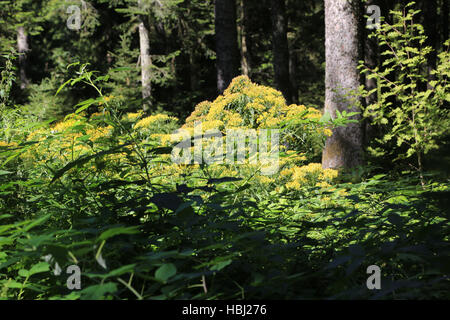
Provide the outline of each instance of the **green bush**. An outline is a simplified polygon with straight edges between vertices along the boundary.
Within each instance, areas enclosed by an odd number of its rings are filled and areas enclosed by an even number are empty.
[[[352,184],[312,163],[286,173],[285,180],[292,176],[300,184],[294,188],[276,188],[277,180],[268,186],[258,176],[228,176],[223,167],[205,166],[178,166],[173,174],[169,159],[171,148],[162,146],[160,138],[177,126],[177,120],[167,115],[120,114],[113,97],[102,95],[102,78],[82,68],[79,77],[68,82],[65,86],[85,82],[98,89],[99,97],[79,103],[75,112],[56,124],[36,123],[15,133],[13,140],[0,143],[0,299],[331,299],[365,299],[448,298],[450,262],[449,227],[449,184],[437,180],[418,188],[408,173],[398,176],[378,175]],[[374,292],[366,288],[366,267],[375,264],[382,269],[382,290]],[[75,264],[81,269],[81,290],[69,290],[67,268]],[[105,109],[88,117],[83,111],[95,104]]]
[[[421,25],[415,22],[415,18],[420,11],[412,9],[413,3],[409,3],[404,11],[392,11],[395,21],[392,25],[384,22],[378,30],[370,36],[377,38],[380,47],[384,50],[381,54],[385,58],[381,66],[371,70],[361,62],[360,69],[366,74],[368,79],[377,79],[378,87],[362,93],[366,96],[377,95],[376,102],[366,107],[364,114],[373,124],[384,129],[382,137],[375,140],[369,150],[376,156],[387,154],[393,155],[395,160],[413,159],[408,163],[417,169],[421,176],[422,183],[424,183],[423,172],[424,157],[433,149],[437,149],[440,143],[447,133],[450,122],[450,111],[446,106],[450,101],[450,84],[448,80],[450,73],[450,54],[448,49],[450,45],[450,40],[445,43],[447,49],[440,53],[436,69],[428,73],[427,70],[430,65],[429,56],[433,49],[425,45],[427,38]]]

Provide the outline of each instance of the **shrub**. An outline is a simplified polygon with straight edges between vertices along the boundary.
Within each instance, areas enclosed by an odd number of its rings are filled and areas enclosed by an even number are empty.
[[[370,91],[362,92],[366,96],[378,93],[378,97],[376,102],[366,107],[364,114],[374,124],[382,127],[384,132],[381,138],[375,140],[377,145],[369,148],[372,154],[379,156],[386,154],[394,155],[396,160],[415,159],[416,165],[409,163],[419,171],[423,184],[423,157],[431,150],[438,148],[439,140],[446,136],[450,120],[450,110],[444,106],[450,102],[449,88],[450,84],[448,80],[450,73],[450,54],[448,49],[440,54],[437,68],[431,71],[431,79],[426,73],[429,65],[428,56],[433,49],[425,44],[427,38],[421,25],[413,21],[419,11],[411,9],[414,3],[410,3],[403,12],[399,11],[391,11],[396,21],[393,25],[384,22],[373,36],[377,38],[381,47],[386,50],[381,54],[386,57],[381,67],[373,69],[364,66],[362,61],[360,67],[369,79],[377,79],[378,87]],[[446,41],[446,46],[450,46],[450,41]]]

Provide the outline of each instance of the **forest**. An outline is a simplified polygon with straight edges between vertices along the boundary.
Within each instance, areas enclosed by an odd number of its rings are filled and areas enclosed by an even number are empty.
[[[0,0],[0,300],[450,300],[450,75],[449,0],[108,0]]]

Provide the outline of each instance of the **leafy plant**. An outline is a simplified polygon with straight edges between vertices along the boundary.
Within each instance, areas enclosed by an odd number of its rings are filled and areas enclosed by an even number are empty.
[[[447,49],[439,55],[439,60],[436,69],[431,71],[429,77],[427,73],[430,62],[427,58],[433,49],[426,45],[427,37],[422,26],[415,21],[417,14],[421,11],[412,9],[415,3],[411,2],[405,7],[404,11],[391,11],[395,21],[392,25],[384,21],[378,31],[370,36],[375,37],[383,51],[384,60],[381,66],[371,69],[366,66],[361,62],[360,69],[366,74],[368,79],[377,79],[378,87],[368,91],[363,90],[363,95],[368,96],[377,94],[377,101],[366,107],[364,114],[372,123],[385,129],[382,137],[376,140],[377,146],[368,148],[372,153],[379,156],[387,153],[396,155],[394,160],[415,159],[415,165],[409,162],[419,173],[422,184],[424,184],[423,167],[424,157],[432,150],[438,148],[440,140],[446,135],[450,121],[450,115],[449,110],[446,106],[450,101],[448,76],[450,72],[449,40],[445,44]]]
[[[172,146],[160,143],[162,138],[178,127],[176,119],[166,114],[144,116],[140,113],[124,113],[113,96],[103,95],[106,78],[88,70],[86,65],[78,65],[77,75],[63,86],[68,89],[83,83],[93,87],[99,96],[78,103],[73,113],[60,122],[32,122],[12,132],[12,140],[0,144],[0,299],[281,299],[366,299],[448,298],[449,277],[449,184],[438,177],[422,188],[416,186],[409,171],[395,177],[385,174],[361,178],[359,182],[349,183],[334,170],[323,170],[319,164],[311,163],[300,166],[289,165],[286,172],[272,179],[243,171],[240,176],[230,168],[218,165],[174,165],[168,160]],[[225,118],[242,109],[242,119],[251,114],[240,101],[238,93],[224,105],[222,96],[202,114],[200,104],[194,117],[210,115],[215,104],[223,106],[217,117]],[[374,293],[366,288],[366,266],[378,264],[382,271],[382,290]],[[325,119],[318,113],[308,110],[315,115],[311,122],[292,123],[293,127],[321,137]],[[81,289],[69,289],[67,269],[75,264],[81,271]],[[99,112],[88,115],[86,111],[93,106],[101,108]],[[263,87],[257,92],[277,94],[275,90]],[[291,150],[290,156],[298,158],[296,151]]]

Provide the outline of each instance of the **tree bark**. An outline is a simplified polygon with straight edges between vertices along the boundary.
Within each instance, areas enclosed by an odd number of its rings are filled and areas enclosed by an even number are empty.
[[[20,87],[23,91],[29,84],[29,80],[26,73],[27,63],[27,54],[29,50],[28,38],[24,27],[20,26],[17,30],[17,44],[19,56],[19,69]]]
[[[273,59],[275,78],[275,87],[282,92],[286,100],[287,104],[291,104],[293,100],[292,95],[292,88],[290,80],[289,65],[289,52],[287,36],[287,26],[285,14],[285,0],[271,0],[272,31],[273,53]]]
[[[442,32],[443,38],[443,42],[447,41],[449,38],[449,7],[448,0],[443,0],[442,9],[442,20],[443,28]]]
[[[238,30],[240,42],[241,64],[241,73],[246,76],[249,76],[250,72],[250,59],[248,49],[247,41],[246,26],[247,16],[247,12],[244,0],[239,0],[238,13],[239,11],[239,19]]]
[[[296,76],[298,65],[298,58],[296,52],[290,49],[289,54],[289,73],[290,81],[292,92],[292,99],[291,103],[298,103],[299,98],[298,91],[298,87],[296,83]]]
[[[298,85],[297,84],[296,78],[299,61],[298,60],[298,55],[294,48],[295,48],[295,37],[291,38],[288,37],[289,57],[289,71],[290,83],[292,91],[292,103],[296,104],[299,103]],[[288,20],[288,30],[290,25],[292,25],[292,22],[290,18]]]
[[[236,12],[236,5],[235,0],[215,0],[215,27],[216,49],[217,89],[220,94],[226,89],[234,77],[238,75],[239,63],[239,53],[237,37]]]
[[[147,17],[140,15],[139,18],[139,29],[140,51],[141,73],[142,96],[143,102],[143,109],[146,113],[150,110],[151,104],[150,97],[151,99],[151,58],[150,53],[149,30],[149,26]],[[138,5],[142,10],[142,1],[138,0]]]
[[[359,108],[354,104],[360,99],[351,92],[356,91],[360,84],[360,75],[357,68],[361,55],[360,37],[361,31],[360,25],[361,7],[358,0],[325,0],[325,19],[326,33],[325,37],[326,57],[326,84],[325,110],[334,118],[337,111],[360,112]],[[362,151],[363,134],[362,125],[358,122],[333,130],[333,135],[327,139],[322,158],[322,164],[324,168],[351,168],[363,164]],[[362,116],[355,116],[354,119],[360,120]]]

